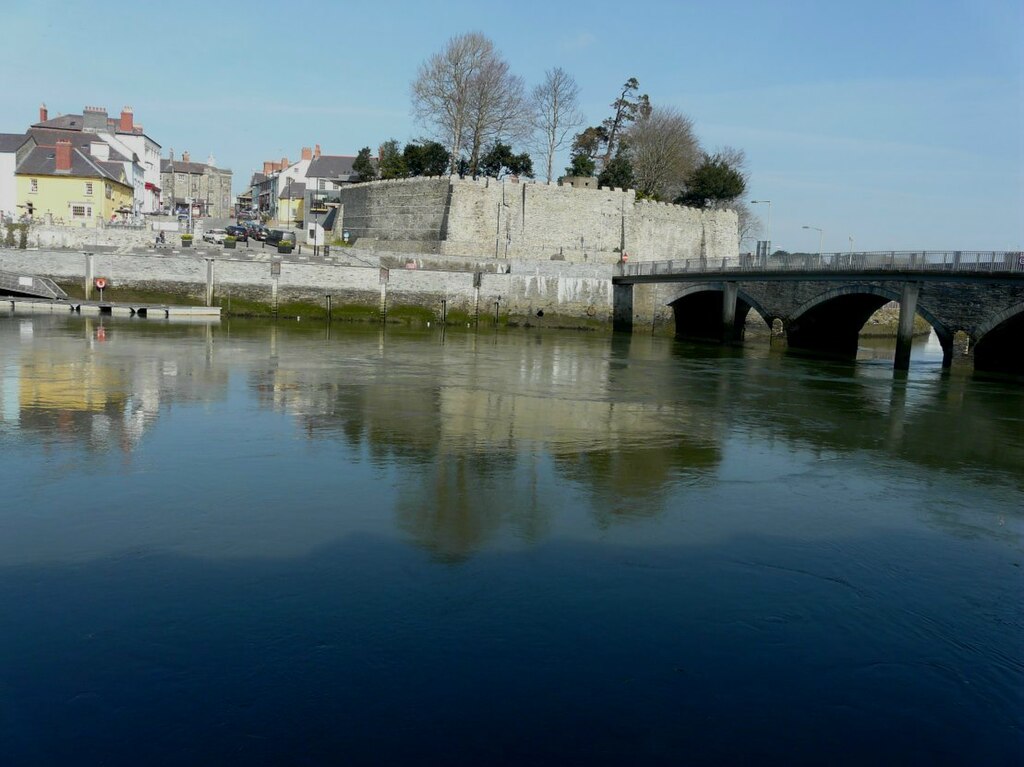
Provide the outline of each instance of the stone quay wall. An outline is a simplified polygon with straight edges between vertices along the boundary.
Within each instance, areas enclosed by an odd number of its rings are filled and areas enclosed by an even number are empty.
[[[636,199],[636,191],[607,188],[585,189],[566,185],[487,179],[475,180],[443,177],[370,182],[345,187],[338,193],[343,207],[335,231],[347,230],[363,247],[514,260],[562,260],[575,263],[616,263],[625,252],[630,260],[735,257],[738,251],[738,226],[735,211],[703,210]]]
[[[574,265],[557,262],[519,263],[509,272],[507,264],[489,271],[483,268],[494,264],[468,262],[442,256],[425,259],[418,253],[390,254],[378,263],[358,264],[282,261],[277,274],[274,262],[219,257],[213,261],[213,304],[227,307],[233,299],[242,299],[270,307],[292,303],[324,307],[329,293],[334,307],[353,306],[377,311],[409,306],[438,320],[456,311],[467,317],[494,317],[496,310],[501,321],[545,326],[610,329],[612,314],[612,267],[593,264]],[[107,277],[106,299],[117,303],[119,291],[155,291],[188,304],[204,303],[207,283],[207,260],[194,254],[156,255],[97,253],[93,255],[93,275]],[[81,253],[64,251],[0,250],[0,271],[46,276],[65,286],[85,287],[88,259]],[[402,264],[399,268],[381,266],[385,263]]]

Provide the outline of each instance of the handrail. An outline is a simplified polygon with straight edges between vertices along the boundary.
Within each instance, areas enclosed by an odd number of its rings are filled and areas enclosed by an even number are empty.
[[[32,295],[39,297],[54,299],[67,299],[67,294],[50,278],[6,272],[0,272],[0,291],[7,291]]]
[[[809,273],[898,271],[907,272],[1024,273],[1024,251],[878,251],[873,252],[809,254],[789,254],[760,257],[749,255],[712,259],[677,259],[658,261],[619,262],[619,275],[625,277],[638,277],[681,274],[760,273],[794,272]]]

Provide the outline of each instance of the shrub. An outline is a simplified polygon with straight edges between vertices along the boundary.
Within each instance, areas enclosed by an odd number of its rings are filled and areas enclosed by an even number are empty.
[[[5,247],[13,248],[15,246],[14,225],[12,224],[6,224],[6,230],[5,235],[3,243]]]
[[[224,242],[230,243],[234,243],[238,240],[235,236],[229,235],[224,238]]]
[[[22,224],[20,227],[19,242],[18,247],[21,249],[27,249],[27,243],[29,224]]]
[[[189,241],[193,240],[193,235],[191,234],[186,233],[181,235],[181,240],[184,241]]]

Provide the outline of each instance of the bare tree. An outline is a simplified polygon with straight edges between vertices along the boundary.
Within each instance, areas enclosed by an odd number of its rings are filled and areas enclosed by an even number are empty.
[[[475,167],[485,146],[503,138],[520,138],[524,116],[523,80],[509,73],[508,64],[502,59],[489,39],[479,32],[470,32],[450,39],[443,50],[434,54],[419,67],[417,76],[411,86],[412,108],[414,114],[450,152],[450,171],[454,173],[464,149],[469,149],[471,167]]]
[[[526,102],[522,78],[510,73],[508,63],[499,57],[492,47],[490,56],[484,59],[479,71],[470,83],[469,116],[466,126],[463,144],[469,155],[469,169],[476,174],[480,159],[487,147],[502,141],[511,143],[521,141],[528,133],[528,106]]]
[[[663,107],[648,109],[645,114],[632,125],[624,139],[634,176],[634,181],[637,191],[645,195],[663,200],[673,200],[699,162],[701,155],[699,143],[694,134],[692,121],[676,109]]]
[[[583,123],[583,116],[579,109],[579,88],[574,79],[562,69],[556,67],[545,72],[544,82],[536,86],[532,92],[532,126],[534,130],[535,146],[546,167],[546,180],[552,182],[554,159],[556,152],[566,146],[570,135],[574,129]]]

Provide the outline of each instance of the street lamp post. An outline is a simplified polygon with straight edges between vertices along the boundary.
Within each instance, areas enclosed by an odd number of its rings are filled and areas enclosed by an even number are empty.
[[[822,253],[823,235],[823,229],[818,227],[805,225],[801,227],[804,229],[815,230],[819,232],[819,241],[818,256],[820,257]]]
[[[769,249],[770,247],[770,232],[771,210],[771,200],[751,200],[751,204],[767,204],[767,220],[765,230],[765,240]]]

